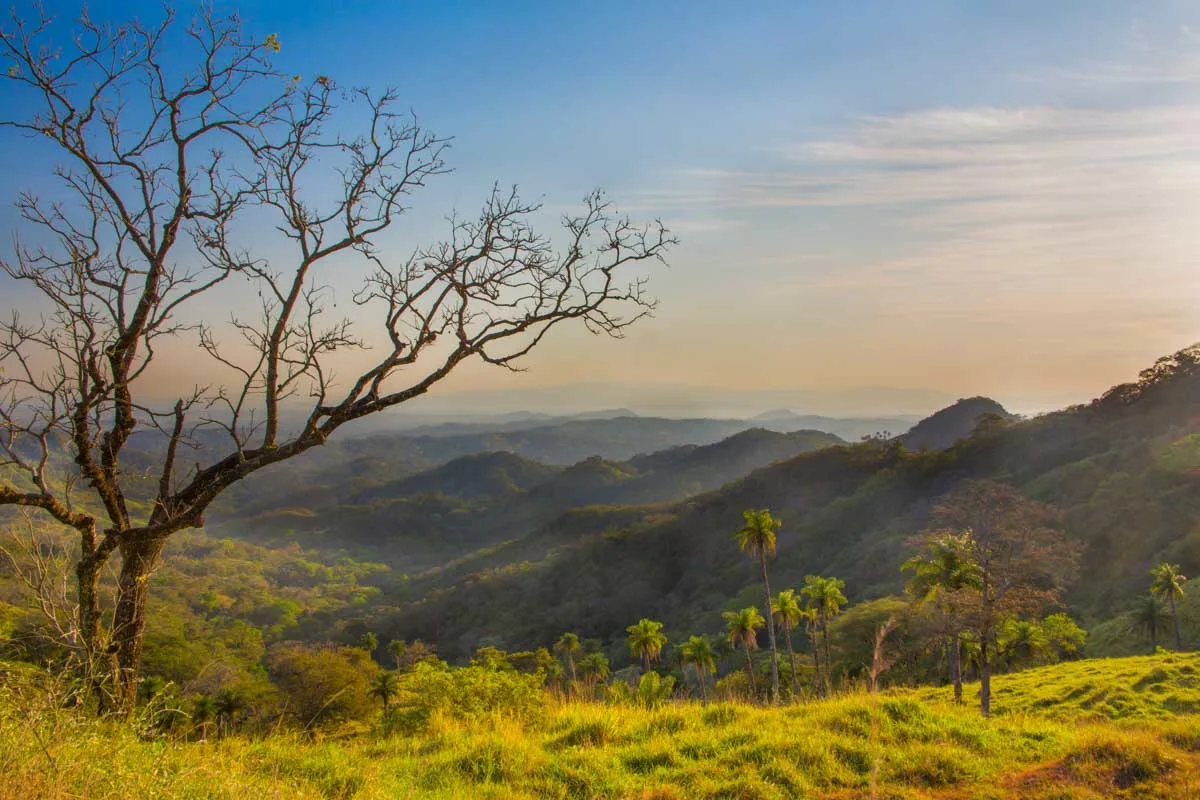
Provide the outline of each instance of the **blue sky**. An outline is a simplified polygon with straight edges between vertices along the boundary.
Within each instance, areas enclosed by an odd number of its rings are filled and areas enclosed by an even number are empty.
[[[395,86],[428,127],[456,138],[448,158],[455,171],[422,194],[407,234],[433,224],[452,208],[473,209],[492,182],[516,183],[557,211],[597,185],[636,216],[660,216],[683,239],[669,270],[653,276],[662,311],[620,343],[570,333],[542,348],[521,377],[472,368],[450,384],[449,391],[526,390],[576,383],[611,385],[611,401],[694,392],[751,389],[830,391],[865,386],[915,387],[958,396],[985,393],[1025,410],[1084,400],[1164,354],[1200,338],[1200,10],[1192,3],[1089,2],[433,3],[400,2],[218,3],[239,10],[251,30],[280,36],[278,65],[287,72],[331,75],[343,85]],[[13,179],[38,181],[36,168],[10,140],[0,164]],[[156,3],[91,3],[96,18],[158,13]]]

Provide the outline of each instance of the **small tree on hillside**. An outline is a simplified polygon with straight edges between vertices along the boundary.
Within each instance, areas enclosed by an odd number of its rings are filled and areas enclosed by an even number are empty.
[[[1176,603],[1178,599],[1182,599],[1184,595],[1183,585],[1187,579],[1179,570],[1179,566],[1166,563],[1162,563],[1151,570],[1152,579],[1151,594],[1161,598],[1165,598],[1169,606],[1174,628],[1174,638],[1176,651],[1182,650],[1179,620]]]
[[[837,578],[808,575],[805,579],[805,585],[801,591],[808,599],[809,606],[816,611],[824,649],[825,685],[824,690],[826,697],[832,692],[830,622],[848,601],[844,594],[845,582]]]
[[[750,692],[754,694],[754,677],[753,662],[749,651],[758,649],[757,632],[766,622],[756,607],[751,606],[736,612],[723,612],[723,617],[726,621],[728,641],[733,645],[742,649],[745,656],[746,670]]]
[[[1151,653],[1156,652],[1158,647],[1158,635],[1169,623],[1171,616],[1166,606],[1160,598],[1152,593],[1140,597],[1132,612],[1130,627],[1132,632],[1146,635],[1150,638]]]
[[[645,618],[627,628],[628,643],[631,653],[641,659],[644,673],[650,672],[652,662],[658,660],[663,648],[667,642],[666,636],[662,633],[663,623]]]
[[[1009,618],[1037,611],[1057,602],[1078,561],[1078,548],[1065,540],[1058,529],[1059,515],[1054,508],[1026,499],[1013,486],[989,481],[965,481],[934,510],[931,527],[924,533],[927,550],[948,535],[962,536],[967,554],[978,571],[978,586],[965,590],[958,610],[964,628],[975,633],[979,645],[980,705],[983,716],[991,715],[991,677],[1001,625]]]
[[[774,622],[780,625],[784,632],[785,642],[787,648],[792,680],[793,699],[799,696],[799,685],[797,664],[791,637],[791,631],[796,628],[802,618],[803,611],[793,589],[787,589],[779,592],[772,601],[771,609]]]
[[[978,590],[980,578],[978,567],[975,563],[969,534],[947,534],[926,539],[922,544],[920,552],[905,562],[900,569],[914,573],[905,589],[920,608],[934,608],[936,612],[938,627],[946,637],[950,675],[956,703],[962,703],[962,668],[961,645],[962,633],[958,606],[964,601],[964,594]]]
[[[575,661],[575,656],[581,651],[582,647],[577,634],[570,632],[562,634],[554,646],[554,650],[562,655],[566,661],[568,670],[572,683],[577,682],[577,677]]]
[[[49,152],[46,185],[16,198],[22,231],[0,268],[10,282],[0,293],[13,299],[12,282],[24,283],[34,298],[0,324],[0,504],[33,507],[78,536],[76,643],[101,703],[107,688],[122,711],[134,705],[152,575],[170,535],[203,524],[205,512],[232,484],[321,445],[348,423],[421,396],[470,360],[511,369],[564,322],[616,337],[653,310],[640,265],[662,260],[676,241],[661,224],[637,225],[617,213],[599,191],[587,196],[579,213],[565,215],[557,242],[532,227],[541,208],[497,187],[475,217],[454,217],[442,243],[416,248],[380,240],[408,210],[412,193],[443,172],[445,141],[422,128],[393,91],[343,90],[324,74],[304,81],[272,65],[280,40],[247,31],[238,18],[205,6],[185,25],[168,9],[156,23],[101,24],[84,14],[70,31],[35,5],[26,17],[16,10],[0,32],[0,125],[39,142],[30,158]],[[153,380],[165,353],[186,351],[212,365],[193,388]],[[99,579],[115,554],[121,559],[111,626],[102,613]],[[371,318],[375,329],[365,336],[358,328]],[[137,444],[136,430],[154,432]]]
[[[692,636],[679,647],[681,665],[693,665],[700,689],[702,701],[707,703],[707,675],[716,673],[716,655],[711,643],[706,636]]]
[[[766,509],[743,511],[744,525],[737,533],[736,537],[740,548],[758,561],[760,566],[765,599],[764,612],[771,658],[771,702],[778,702],[779,692],[778,658],[771,605],[772,601],[766,563],[767,558],[774,555],[776,550],[777,532],[782,523]]]

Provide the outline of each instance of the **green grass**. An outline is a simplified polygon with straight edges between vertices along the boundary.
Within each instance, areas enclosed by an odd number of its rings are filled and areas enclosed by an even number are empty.
[[[202,743],[143,741],[129,728],[60,711],[35,710],[14,702],[0,708],[0,798],[389,798],[721,798],[872,797],[872,774],[879,798],[1167,798],[1200,796],[1200,723],[1189,711],[1200,698],[1200,655],[1162,656],[1076,662],[995,679],[998,714],[984,721],[973,707],[953,707],[943,689],[895,691],[873,698],[857,694],[791,707],[766,709],[737,704],[670,704],[653,711],[624,706],[576,703],[557,705],[540,722],[524,724],[503,715],[468,722],[435,715],[426,731],[411,737],[362,737],[315,742],[293,735]]]

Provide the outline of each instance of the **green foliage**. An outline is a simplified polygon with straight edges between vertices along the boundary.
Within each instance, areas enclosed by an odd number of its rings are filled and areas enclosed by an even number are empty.
[[[371,678],[378,670],[366,652],[359,648],[316,645],[286,644],[272,649],[267,655],[266,666],[272,680],[287,697],[287,713],[303,728],[331,726],[341,722],[365,719],[373,706]]]
[[[647,672],[640,677],[635,697],[637,703],[647,708],[655,708],[659,706],[669,698],[674,690],[675,678],[671,676],[663,677],[655,672]]]
[[[630,651],[634,656],[642,659],[648,672],[650,662],[657,661],[667,641],[666,636],[662,633],[663,623],[645,618],[642,618],[639,622],[627,628],[627,640]]]
[[[411,671],[400,676],[396,702],[389,724],[390,730],[410,733],[424,728],[435,715],[455,719],[474,719],[501,712],[509,718],[527,721],[538,719],[546,709],[547,698],[542,689],[543,675],[519,673],[511,669],[495,669],[478,665],[460,668],[426,662],[416,665]]]

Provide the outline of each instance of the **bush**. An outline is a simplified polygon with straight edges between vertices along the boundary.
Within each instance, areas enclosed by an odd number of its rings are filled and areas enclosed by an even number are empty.
[[[412,733],[422,729],[435,712],[452,718],[469,719],[499,712],[523,722],[540,717],[544,713],[547,699],[541,688],[543,678],[540,673],[524,674],[509,670],[496,670],[478,666],[451,668],[439,662],[417,664],[412,671],[400,677],[396,704],[385,726],[391,731]]]

